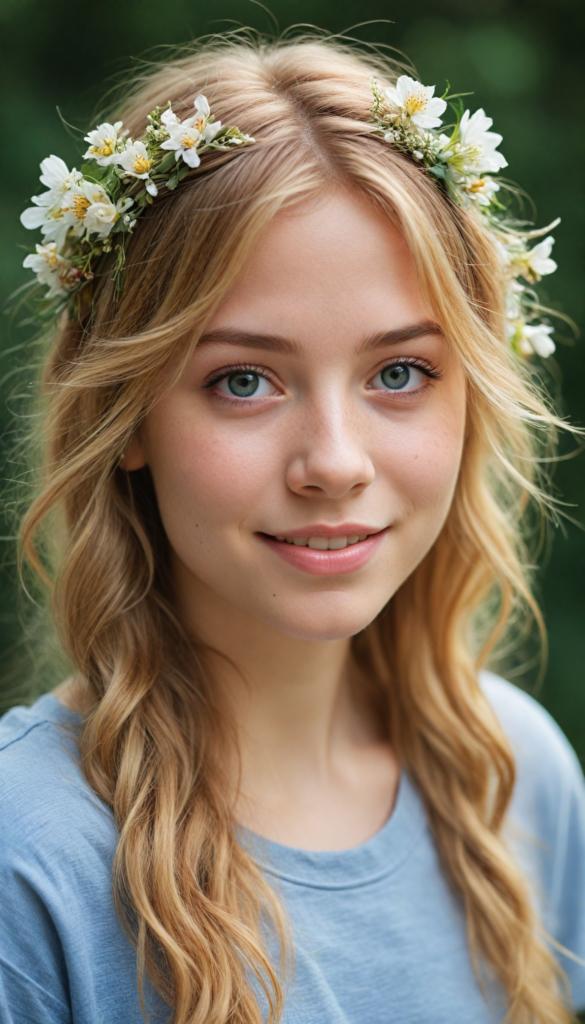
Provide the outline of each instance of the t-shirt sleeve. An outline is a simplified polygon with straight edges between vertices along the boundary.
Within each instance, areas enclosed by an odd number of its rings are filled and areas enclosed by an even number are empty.
[[[0,789],[0,890],[2,894],[0,904],[0,1024],[70,1024],[71,1016],[66,967],[60,936],[51,909],[52,880],[43,863],[43,852],[49,845],[43,818],[38,819],[32,828],[23,813],[22,775],[15,782],[4,772]],[[51,814],[51,805],[48,800],[45,806],[45,818]]]
[[[3,960],[0,964],[0,1024],[67,1024],[72,1020],[67,1006],[48,991],[8,962]]]
[[[556,944],[565,948],[571,955],[565,955],[554,945],[553,949],[568,977],[574,1006],[577,1011],[585,1010],[585,782],[578,758],[562,731],[545,709],[527,694],[499,677],[484,673],[482,685],[510,741],[516,758],[517,780],[511,808],[511,840],[530,881],[547,931]]]
[[[112,897],[111,870],[119,834],[111,811],[87,784],[80,767],[74,722],[50,695],[45,695],[31,709],[13,709],[0,722],[0,1024],[145,1024],[138,993],[136,951],[123,930]],[[144,996],[150,1022],[168,1022],[170,1010],[145,978]]]
[[[558,826],[551,875],[550,904],[550,928],[554,939],[571,953],[575,959],[555,951],[569,979],[575,1008],[579,1011],[585,1010],[585,788],[581,766],[570,748],[567,752],[567,764],[564,785],[559,791]]]

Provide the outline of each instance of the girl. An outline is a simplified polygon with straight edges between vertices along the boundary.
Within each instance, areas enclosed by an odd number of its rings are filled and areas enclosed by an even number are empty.
[[[74,668],[72,679],[28,708],[15,708],[0,725],[2,923],[0,929],[1,1024],[138,1024],[142,1019],[188,1024],[294,1023],[566,1024],[585,1002],[585,801],[578,761],[555,724],[533,700],[481,667],[509,626],[518,639],[524,610],[536,611],[525,577],[521,529],[528,499],[547,504],[533,477],[537,442],[560,425],[532,380],[531,365],[554,347],[530,286],[553,268],[550,237],[535,245],[503,215],[494,173],[506,165],[488,117],[459,110],[450,129],[446,101],[378,58],[317,38],[266,45],[235,37],[201,47],[137,83],[117,120],[91,131],[81,173],[54,157],[42,163],[45,191],[22,218],[45,236],[28,260],[61,316],[44,371],[46,453],[41,492],[23,522],[23,551],[37,572],[51,574],[54,624]]]

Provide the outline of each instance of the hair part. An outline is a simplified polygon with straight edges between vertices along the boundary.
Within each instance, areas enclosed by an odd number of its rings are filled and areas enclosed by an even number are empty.
[[[130,242],[123,288],[117,299],[105,263],[83,322],[65,324],[54,340],[44,371],[47,446],[42,490],[23,521],[23,552],[37,571],[43,571],[42,538],[58,509],[61,524],[51,574],[55,625],[78,674],[89,708],[80,737],[83,769],[90,785],[112,809],[120,832],[112,876],[117,909],[137,950],[139,984],[145,972],[173,1010],[173,1024],[261,1024],[260,989],[271,1022],[281,1017],[292,940],[284,909],[253,859],[239,844],[218,756],[227,728],[215,703],[204,653],[186,635],[173,607],[165,538],[148,469],[126,474],[117,466],[133,435],[162,392],[181,376],[191,352],[264,230],[277,212],[336,188],[349,189],[401,228],[434,315],[465,367],[469,399],[467,433],[456,492],[446,524],[430,552],[371,625],[352,640],[355,659],[376,683],[396,753],[422,794],[446,874],[464,905],[469,939],[479,977],[494,976],[507,993],[512,1024],[565,1024],[571,1019],[561,993],[562,972],[545,944],[525,883],[501,833],[514,785],[514,761],[509,745],[478,683],[478,670],[509,623],[537,610],[527,581],[521,529],[528,500],[548,504],[535,476],[536,431],[550,434],[562,425],[513,356],[504,335],[503,289],[493,245],[476,214],[456,208],[410,159],[373,135],[368,121],[371,73],[391,85],[397,69],[390,61],[322,37],[267,44],[235,38],[203,45],[140,80],[118,114],[133,137],[139,136],[151,108],[170,100],[179,117],[186,116],[197,93],[208,94],[215,116],[254,136],[255,146],[205,156],[200,169],[145,213]],[[280,943],[281,961],[274,966],[269,951],[272,935]]]

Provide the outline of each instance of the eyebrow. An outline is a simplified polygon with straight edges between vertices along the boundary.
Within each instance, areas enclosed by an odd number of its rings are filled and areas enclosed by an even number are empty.
[[[225,328],[205,333],[198,342],[197,348],[215,344],[225,344],[281,353],[287,355],[300,356],[303,350],[297,342],[279,335],[268,334]],[[365,339],[357,348],[357,355],[380,348],[394,345],[430,335],[442,335],[443,333],[439,325],[433,321],[427,320],[399,328],[377,333]]]

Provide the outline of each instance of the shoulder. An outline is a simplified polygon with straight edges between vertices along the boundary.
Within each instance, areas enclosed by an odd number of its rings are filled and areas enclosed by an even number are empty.
[[[62,862],[79,853],[79,847],[90,846],[100,851],[102,855],[110,854],[116,839],[116,831],[111,812],[96,795],[86,781],[81,770],[77,741],[81,719],[64,707],[48,693],[30,707],[15,707],[0,720],[0,871],[15,855],[32,860],[51,860],[58,849]]]
[[[506,838],[524,870],[547,928],[552,936],[581,959],[585,960],[585,782],[578,758],[562,731],[545,709],[529,695],[499,677],[484,672],[481,678],[482,689],[490,702],[511,744],[516,760],[516,783],[506,827]],[[585,1007],[585,967],[561,955],[561,962],[570,979],[576,1006]]]
[[[527,693],[504,679],[490,672],[483,672],[480,677],[482,689],[490,703],[512,747],[516,760],[519,787],[530,784],[533,790],[540,788],[542,796],[558,794],[558,787],[583,788],[583,776],[579,760],[563,732],[546,709]]]
[[[514,685],[491,673],[481,673],[481,685],[512,747],[516,764],[516,783],[510,811],[511,820],[552,853],[565,845],[569,817],[576,814],[585,821],[585,785],[582,769],[576,754],[561,729],[547,711],[531,696]]]

